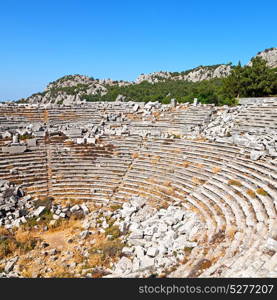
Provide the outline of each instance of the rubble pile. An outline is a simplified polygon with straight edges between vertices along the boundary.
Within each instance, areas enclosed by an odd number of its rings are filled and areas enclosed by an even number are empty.
[[[3,226],[8,229],[19,226],[27,222],[29,218],[35,218],[38,223],[41,215],[48,210],[49,210],[52,215],[52,221],[50,221],[50,225],[54,226],[57,220],[61,219],[68,218],[72,215],[83,217],[89,213],[89,210],[85,204],[69,206],[64,207],[59,204],[43,205],[38,205],[38,199],[32,199],[31,195],[26,195],[21,187],[11,183],[6,180],[0,180],[0,226]]]
[[[277,136],[276,131],[272,130],[266,130],[267,133],[262,132],[258,132],[254,129],[246,132],[240,132],[238,133],[234,130],[237,125],[236,119],[239,114],[248,110],[248,106],[238,106],[229,108],[221,109],[214,116],[212,121],[206,126],[204,126],[201,132],[201,135],[210,141],[231,144],[236,145],[242,147],[242,149],[246,148],[250,149],[250,160],[256,160],[267,157],[276,158],[277,156]]]
[[[198,218],[196,214],[183,208],[178,202],[174,203],[166,208],[154,208],[147,204],[143,198],[138,197],[134,197],[128,203],[124,203],[122,207],[114,211],[101,210],[90,214],[83,223],[85,230],[84,235],[89,233],[89,228],[94,227],[99,228],[100,232],[104,232],[110,227],[117,226],[121,233],[121,239],[126,245],[122,250],[122,257],[112,268],[106,277],[146,277],[152,274],[157,274],[161,275],[169,269],[183,261],[188,253],[197,245],[197,237],[204,227]],[[112,238],[112,236],[107,236],[107,238]]]
[[[20,187],[13,184],[6,180],[0,180],[0,225],[4,225],[7,228],[12,228],[10,227],[18,226],[23,223],[26,223],[26,218],[31,215],[31,210],[33,210],[33,215],[38,213],[34,210],[34,206],[29,195],[24,195],[24,191]]]

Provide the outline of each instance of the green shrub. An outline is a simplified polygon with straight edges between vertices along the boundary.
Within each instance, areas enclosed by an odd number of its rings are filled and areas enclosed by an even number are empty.
[[[267,196],[268,194],[264,189],[260,188],[259,187],[256,191],[256,193],[263,196]]]
[[[105,229],[105,234],[106,236],[111,235],[112,237],[112,239],[117,239],[121,234],[121,233],[118,226],[116,225],[112,225]]]

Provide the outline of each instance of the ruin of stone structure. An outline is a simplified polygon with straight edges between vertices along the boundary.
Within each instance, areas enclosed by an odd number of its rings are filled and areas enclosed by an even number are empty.
[[[243,99],[238,107],[206,105],[196,102],[179,104],[174,100],[167,105],[156,102],[141,103],[120,101],[87,103],[81,106],[65,106],[53,105],[49,108],[28,104],[1,104],[0,109],[0,226],[9,231],[34,222],[40,223],[44,211],[48,208],[52,219],[42,229],[45,233],[53,226],[75,214],[80,217],[81,232],[68,238],[69,245],[74,244],[76,248],[68,250],[55,249],[45,241],[32,251],[39,249],[40,257],[36,257],[39,271],[33,271],[32,276],[54,276],[50,261],[57,261],[71,274],[80,277],[91,277],[96,271],[106,277],[146,277],[155,274],[159,276],[178,277],[277,277],[277,183],[277,98],[253,100]],[[96,234],[104,234],[114,242],[112,228],[118,228],[117,236],[124,245],[118,258],[108,266],[96,266],[85,271],[77,269],[94,255],[89,249],[95,242]],[[27,275],[19,268],[21,257],[11,255],[0,262],[5,267],[0,277],[23,277]],[[68,262],[77,249],[85,260],[81,262]]]

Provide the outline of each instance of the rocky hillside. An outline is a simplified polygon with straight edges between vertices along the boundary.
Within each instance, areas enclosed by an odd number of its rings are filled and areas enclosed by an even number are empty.
[[[163,71],[146,74],[141,74],[134,82],[122,81],[124,80],[116,81],[109,79],[94,79],[96,78],[80,75],[68,75],[48,84],[45,90],[42,92],[34,94],[25,99],[21,99],[20,102],[26,102],[32,104],[42,104],[47,105],[52,104],[79,105],[88,101],[112,101],[119,98],[118,96],[122,98],[121,100],[126,96],[122,90],[120,87],[136,86],[145,83],[161,83],[170,81],[179,82],[186,82],[197,83],[205,80],[218,79],[226,77],[230,74],[233,67],[231,63],[227,64],[222,64],[207,66],[201,66],[188,70],[180,72],[173,72]],[[277,48],[270,48],[258,53],[256,56],[259,56],[266,60],[267,63],[270,68],[277,68]],[[251,61],[247,64],[251,66]],[[124,97],[121,97],[122,92]]]
[[[136,83],[140,83],[143,81],[147,81],[151,83],[154,83],[166,80],[179,80],[195,82],[216,78],[220,78],[228,76],[230,74],[232,67],[230,64],[223,64],[219,65],[205,66],[200,66],[196,68],[182,72],[163,72],[163,71],[140,75],[136,80]]]
[[[140,75],[134,82],[120,81],[115,81],[108,79],[103,79],[101,80],[86,76],[80,75],[68,75],[48,84],[45,90],[42,92],[34,94],[25,99],[21,99],[20,101],[32,104],[42,104],[46,105],[50,104],[79,105],[85,102],[95,95],[99,99],[108,93],[109,88],[116,86],[119,87],[124,87],[132,85],[137,85],[143,82],[156,83],[168,80],[192,82],[198,82],[211,79],[225,77],[229,75],[232,68],[230,64],[226,65],[202,66],[182,72],[158,72]]]
[[[161,71],[148,74],[142,74],[136,79],[136,83],[140,83],[144,81],[147,81],[151,83],[155,83],[160,82],[166,80],[181,80],[195,82],[217,78],[222,78],[227,77],[230,73],[232,69],[232,64],[217,64],[219,65],[204,66],[200,66],[186,71],[180,72],[167,72]],[[259,52],[256,56],[262,57],[267,63],[268,67],[273,68],[277,68],[277,48],[270,48],[263,51]],[[251,61],[247,65],[251,65]]]
[[[258,54],[256,56],[262,57],[265,61],[266,60],[268,67],[273,68],[277,68],[277,49],[276,47],[274,48],[270,48],[263,50],[265,51],[258,52]],[[251,65],[251,62],[250,63]]]
[[[33,104],[37,103],[46,104],[63,104],[67,105],[76,104],[80,104],[86,101],[85,98],[86,95],[97,95],[104,96],[107,92],[107,87],[115,85],[120,86],[125,86],[131,84],[125,81],[114,81],[109,79],[105,79],[101,80],[86,76],[76,74],[78,75],[68,75],[48,84],[45,90],[41,93],[36,93],[25,99],[25,103],[26,102]]]

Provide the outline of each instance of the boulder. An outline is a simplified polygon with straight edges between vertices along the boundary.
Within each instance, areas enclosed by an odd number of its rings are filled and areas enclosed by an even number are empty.
[[[130,234],[129,238],[132,239],[142,239],[143,237],[143,232],[141,230],[137,230],[135,231],[134,231]]]
[[[258,160],[265,155],[265,152],[264,151],[260,151],[252,150],[250,153],[250,159],[255,161]]]
[[[129,256],[133,254],[133,248],[131,247],[124,247],[122,250],[122,254]]]
[[[41,215],[41,214],[45,209],[47,207],[43,206],[39,206],[36,210],[33,211],[33,215],[37,217],[40,215]]]
[[[155,266],[155,262],[154,258],[149,257],[149,256],[146,255],[144,256],[140,259],[140,268],[143,269],[150,269],[154,267]]]
[[[119,275],[125,275],[131,272],[132,272],[133,267],[132,262],[129,258],[125,257],[122,257],[118,262],[116,265],[114,272]]]
[[[265,245],[265,248],[271,251],[277,252],[277,241],[275,239],[269,238],[268,238]]]
[[[89,210],[85,204],[84,203],[80,205],[80,206],[83,211],[85,215],[89,214]]]
[[[140,258],[144,257],[145,253],[145,251],[143,247],[141,246],[135,246],[134,250],[134,254],[139,258]]]
[[[146,254],[151,257],[153,257],[158,256],[156,255],[160,252],[159,251],[158,249],[153,247],[149,247]]]
[[[75,212],[79,210],[80,208],[81,207],[77,204],[72,207],[70,209],[71,212]]]
[[[7,273],[11,272],[13,269],[15,265],[18,260],[19,257],[17,256],[13,258],[8,261],[5,266],[4,271]]]

